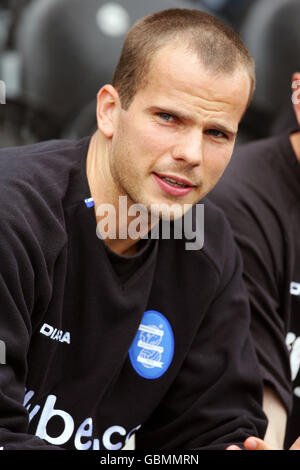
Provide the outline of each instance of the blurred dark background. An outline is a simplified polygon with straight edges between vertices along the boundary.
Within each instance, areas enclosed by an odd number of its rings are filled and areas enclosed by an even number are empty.
[[[126,32],[137,19],[152,12],[172,7],[195,8],[213,13],[240,33],[256,61],[257,85],[253,100],[241,124],[237,145],[242,142],[263,138],[292,126],[297,126],[293,114],[291,102],[291,76],[294,71],[300,71],[300,0],[130,0],[122,1],[80,0],[0,0],[0,86],[0,147],[19,145],[56,138],[79,138],[92,133],[95,128],[95,99],[98,89],[105,83],[110,81]]]

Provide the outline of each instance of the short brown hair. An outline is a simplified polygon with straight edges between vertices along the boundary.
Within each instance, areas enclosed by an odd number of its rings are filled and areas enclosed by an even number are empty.
[[[190,50],[196,53],[204,65],[214,73],[232,73],[238,65],[244,66],[248,72],[251,84],[249,103],[255,87],[255,70],[254,61],[246,47],[236,32],[213,16],[200,10],[182,9],[168,9],[153,14],[140,19],[128,32],[124,42],[120,58],[113,76],[112,84],[118,91],[123,109],[127,109],[137,91],[145,85],[152,58],[158,50],[169,43],[178,43],[187,44]]]

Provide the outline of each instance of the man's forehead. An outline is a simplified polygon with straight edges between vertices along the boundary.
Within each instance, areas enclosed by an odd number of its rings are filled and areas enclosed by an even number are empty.
[[[248,74],[245,67],[239,64],[230,72],[216,71],[215,68],[205,65],[201,58],[201,55],[194,50],[186,43],[179,44],[177,40],[174,44],[168,43],[157,50],[150,61],[147,77],[148,84],[152,80],[159,79],[159,77],[173,79],[187,84],[194,79],[197,84],[198,80],[211,82],[214,81],[216,87],[219,81],[225,80],[230,81],[233,79],[237,80]],[[249,82],[250,85],[250,77]]]
[[[149,69],[149,73],[157,71],[157,67],[169,69],[170,61],[173,63],[180,61],[190,63],[195,65],[202,65],[202,62],[199,54],[198,54],[189,47],[187,43],[176,40],[174,43],[167,43],[159,48],[153,55],[151,59]]]
[[[245,108],[250,92],[250,79],[246,70],[242,65],[237,66],[233,72],[219,73],[217,74],[205,66],[197,54],[185,45],[172,45],[168,44],[158,50],[152,60],[143,88],[148,93],[167,93],[170,98],[180,92],[183,96],[192,97],[196,100],[199,99],[204,101],[206,106],[214,108],[215,102],[223,102],[224,105],[235,103],[238,105],[241,101]]]

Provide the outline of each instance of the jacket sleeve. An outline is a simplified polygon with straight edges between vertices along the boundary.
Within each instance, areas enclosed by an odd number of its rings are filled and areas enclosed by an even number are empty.
[[[288,256],[289,248],[285,228],[277,212],[276,203],[269,200],[264,188],[260,188],[244,180],[239,184],[234,183],[235,179],[227,178],[217,186],[210,197],[220,207],[224,210],[233,229],[235,239],[243,256],[244,270],[244,281],[249,294],[251,311],[251,330],[264,382],[272,386],[282,400],[288,413],[292,410],[292,388],[289,355],[286,345],[287,326],[290,320],[288,298],[284,292],[289,292],[290,287],[285,265]]]
[[[242,263],[240,254],[231,237],[226,237],[226,259],[220,274],[219,287],[205,315],[178,376],[159,407],[147,423],[137,434],[137,448],[192,449],[224,450],[230,444],[236,444],[242,447],[244,441],[250,434],[263,438],[267,422],[262,409],[262,384],[256,356],[249,329],[250,315],[247,295],[242,280]]]
[[[1,223],[0,232],[0,337],[2,348],[2,360],[0,364],[0,448],[4,450],[29,450],[58,449],[58,447],[47,444],[43,440],[28,433],[29,422],[27,409],[23,404],[28,367],[27,362],[27,357],[32,331],[31,317],[36,314],[36,308],[41,310],[45,307],[46,298],[51,292],[51,285],[48,274],[48,268],[42,255],[39,243],[24,216],[20,212],[19,217],[9,217]],[[37,276],[37,264],[42,275]]]

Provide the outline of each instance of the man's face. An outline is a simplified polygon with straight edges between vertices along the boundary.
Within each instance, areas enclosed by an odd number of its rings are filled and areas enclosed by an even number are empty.
[[[189,52],[183,47],[177,48],[166,46],[158,51],[151,64],[146,86],[139,90],[127,110],[119,109],[114,124],[110,161],[110,169],[118,194],[129,196],[129,202],[142,204],[149,209],[154,204],[178,204],[183,208],[183,204],[194,204],[207,194],[219,180],[229,161],[233,150],[238,125],[246,106],[249,97],[250,81],[245,70],[239,67],[233,74],[215,76],[206,70],[195,54]]]

